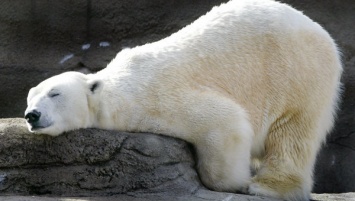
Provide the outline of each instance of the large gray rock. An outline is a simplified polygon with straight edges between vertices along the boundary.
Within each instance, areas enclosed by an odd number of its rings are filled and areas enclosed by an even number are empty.
[[[314,200],[325,201],[355,201],[355,193],[344,193],[342,194],[313,194],[312,197]]]
[[[199,192],[194,195],[167,196],[143,194],[137,195],[119,195],[100,197],[62,197],[30,196],[5,196],[1,197],[2,201],[55,201],[61,200],[70,201],[126,201],[145,201],[149,200],[154,201],[171,201],[175,200],[182,201],[241,201],[268,201],[270,198],[249,197],[245,196],[237,196],[229,194],[225,194],[223,197],[223,193],[208,192],[204,191],[205,192]],[[319,201],[355,201],[355,193],[346,193],[342,194],[312,194],[312,200]]]
[[[34,1],[12,0],[0,1],[0,118],[17,117],[22,117],[26,106],[26,97],[29,89],[46,78],[64,71],[73,70],[85,72],[95,72],[105,67],[118,51],[125,47],[131,47],[161,39],[185,26],[206,12],[212,7],[228,0],[144,0],[136,1],[126,0],[114,1],[108,0],[94,1],[88,0],[66,1],[52,1],[38,0]],[[335,129],[330,136],[327,144],[319,155],[319,159],[315,169],[315,183],[314,192],[320,193],[327,192],[346,192],[355,191],[355,161],[350,159],[355,158],[355,69],[355,3],[351,0],[336,1],[332,0],[315,1],[281,0],[294,6],[319,23],[334,37],[342,52],[345,70],[343,78],[344,88],[343,99]]]
[[[67,196],[103,196],[107,199],[111,198],[116,200],[118,194],[125,194],[120,196],[120,200],[194,200],[198,201],[209,200],[236,200],[241,201],[245,200],[257,201],[267,199],[261,197],[216,192],[210,191],[203,187],[194,168],[194,159],[190,145],[183,141],[168,137],[145,133],[130,133],[92,129],[83,129],[66,133],[57,137],[30,134],[27,130],[24,119],[0,119],[0,195],[32,195]],[[7,199],[21,198],[11,196]],[[30,197],[22,197],[26,200],[30,200]],[[267,200],[276,200],[268,198]]]
[[[194,160],[186,142],[166,137],[142,133],[138,134],[92,129],[73,131],[57,137],[53,137],[42,135],[35,135],[28,132],[23,119],[0,119],[0,189],[2,193],[29,194],[45,194],[81,196],[104,195],[115,194],[147,189],[158,191],[174,186],[174,191],[181,191],[192,192],[200,187],[197,175],[193,168]]]

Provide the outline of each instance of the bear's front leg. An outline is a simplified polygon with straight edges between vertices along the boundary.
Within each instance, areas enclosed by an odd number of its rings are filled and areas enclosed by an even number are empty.
[[[196,149],[197,155],[197,166],[200,177],[204,185],[213,190],[219,191],[238,192],[245,192],[250,182],[250,161],[251,147],[253,132],[250,122],[248,120],[246,112],[237,104],[231,100],[215,94],[206,94],[196,94],[185,106],[186,115],[184,120],[188,120],[188,126],[192,135],[189,141],[193,143]]]
[[[217,131],[211,131],[204,136],[205,138],[201,139],[195,146],[197,154],[197,166],[200,177],[204,185],[213,190],[219,191],[236,192],[246,193],[250,180],[250,147],[249,140],[232,131],[228,132],[215,130]]]

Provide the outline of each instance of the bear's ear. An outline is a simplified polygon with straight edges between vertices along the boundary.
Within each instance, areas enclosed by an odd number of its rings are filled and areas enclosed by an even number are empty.
[[[91,80],[90,80],[86,83],[88,83],[88,88],[90,93],[92,94],[96,94],[100,93],[103,87],[103,82],[101,80],[97,79],[93,79]]]

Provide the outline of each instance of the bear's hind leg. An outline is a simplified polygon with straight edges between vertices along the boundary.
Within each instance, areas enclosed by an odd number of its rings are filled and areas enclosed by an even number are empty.
[[[268,196],[281,198],[289,200],[309,200],[310,193],[312,188],[312,173],[316,155],[321,144],[318,134],[319,134],[317,119],[309,117],[309,114],[299,112],[295,113],[289,113],[284,115],[274,122],[270,129],[265,142],[265,155],[261,169],[257,173],[249,187],[249,193],[252,194]]]

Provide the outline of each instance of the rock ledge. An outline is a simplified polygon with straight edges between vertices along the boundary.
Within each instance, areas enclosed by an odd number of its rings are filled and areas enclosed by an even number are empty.
[[[181,140],[163,136],[145,133],[131,133],[90,129],[83,129],[66,133],[57,137],[41,135],[35,135],[28,132],[23,119],[0,119],[0,195],[6,195],[5,200],[56,200],[55,196],[66,197],[70,200],[121,200],[210,200],[229,200],[248,201],[271,200],[273,199],[246,195],[214,192],[203,187],[194,168],[194,157],[189,144]],[[86,198],[74,198],[78,196]]]

